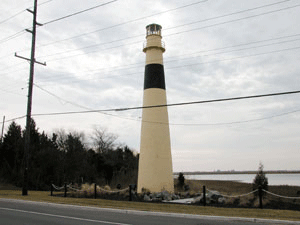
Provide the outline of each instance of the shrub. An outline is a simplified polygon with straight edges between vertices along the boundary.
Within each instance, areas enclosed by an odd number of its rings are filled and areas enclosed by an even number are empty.
[[[252,184],[253,190],[255,190],[259,188],[260,187],[265,190],[268,190],[268,179],[265,174],[263,170],[263,168],[264,168],[262,163],[260,163],[258,171],[254,179]],[[258,194],[258,192],[255,192],[256,197]],[[265,194],[265,192],[262,193]]]
[[[180,189],[184,189],[183,188],[185,184],[185,178],[183,174],[183,173],[180,172],[178,178],[178,186]]]

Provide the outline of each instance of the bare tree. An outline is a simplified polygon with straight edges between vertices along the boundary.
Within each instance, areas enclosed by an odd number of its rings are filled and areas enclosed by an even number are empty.
[[[59,129],[55,130],[56,139],[56,143],[59,150],[62,151],[66,152],[68,150],[67,141],[70,136],[71,136],[77,139],[85,146],[84,141],[85,143],[85,134],[83,132],[71,131],[68,133],[63,129]]]
[[[91,138],[93,142],[96,152],[101,153],[106,153],[109,151],[114,149],[118,144],[116,141],[118,137],[117,135],[107,132],[107,129],[103,128],[95,128],[93,134],[92,132]]]

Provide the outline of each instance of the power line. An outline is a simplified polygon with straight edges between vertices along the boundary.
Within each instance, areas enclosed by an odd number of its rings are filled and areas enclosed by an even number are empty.
[[[6,122],[10,122],[21,119],[26,118],[26,115],[18,117],[8,120],[4,121]],[[3,124],[3,122],[0,122],[0,124]]]
[[[50,45],[59,42],[83,36],[89,34],[101,31],[112,28],[129,23],[133,22],[150,17],[172,11],[190,6],[208,1],[208,0],[204,1],[202,1],[190,4],[162,12],[139,18],[122,23],[90,32],[79,35],[69,38],[58,41],[53,42],[43,45],[38,46],[38,47],[42,47]],[[165,28],[165,30],[172,29],[197,23],[215,19],[225,17],[232,15],[239,14],[245,12],[267,7],[279,4],[286,2],[291,0],[284,0],[286,1],[282,1],[257,7],[248,9],[219,16],[206,19],[186,24],[180,25],[175,27]],[[175,33],[164,36],[169,36],[182,33],[205,28],[211,27],[236,21],[238,21],[263,15],[269,14],[271,13],[280,11],[297,7],[300,5],[297,5],[293,6],[268,12],[243,18],[233,20],[215,24],[203,27],[185,31]],[[119,0],[115,0],[103,4],[75,13],[44,23],[44,25],[64,19],[96,8],[109,4]],[[95,45],[91,46],[88,46],[83,48],[75,49],[78,50],[86,48],[93,47],[95,46]],[[7,40],[10,40],[16,37],[12,37]],[[46,3],[52,1],[52,0],[45,2]],[[128,39],[129,39],[133,37],[129,37]],[[1,39],[0,43],[2,43]]]
[[[241,46],[246,45],[250,45],[256,43],[274,40],[278,39],[282,39],[283,37],[278,37],[280,38],[269,39],[261,41],[257,41],[244,44],[234,45],[236,46],[230,46],[219,48],[209,50],[205,50],[194,53],[186,54],[182,54],[185,55],[190,55],[199,53],[225,49],[228,48]],[[74,55],[61,57],[60,58],[56,58],[48,61],[56,61],[61,60],[67,58],[71,58],[83,55],[90,54],[95,52],[99,52],[99,50],[92,50],[94,51],[82,53]],[[255,46],[255,48],[260,47],[264,47],[279,44],[291,42],[300,40],[298,39],[293,39],[295,40],[290,40],[278,42],[277,43],[267,44],[259,46]],[[101,49],[102,51],[105,50],[109,50],[115,48],[121,47],[123,46],[127,46],[140,43],[140,41],[139,41],[128,44],[126,44],[117,46],[109,47],[110,48]],[[80,49],[75,49],[77,50],[72,50],[64,52],[52,54],[53,55],[47,55],[50,56],[51,56],[63,53],[71,52],[79,50]],[[250,48],[243,48],[245,49],[232,50],[229,52],[238,51],[249,49]],[[300,34],[295,34],[297,35],[290,35],[285,37],[284,38],[296,36],[299,36]],[[89,48],[94,47],[99,45],[92,45],[94,46],[89,46],[81,49]],[[213,53],[215,54],[211,54],[211,55],[222,54],[220,53]],[[113,41],[109,43],[112,43],[117,41]],[[45,57],[47,57],[46,56],[42,56]],[[139,64],[141,63],[136,63]]]
[[[92,110],[93,109],[77,104],[79,103],[75,103],[68,100],[66,100],[47,90],[36,84],[34,84],[34,86],[45,92],[54,97],[60,100],[61,101],[63,101],[74,106],[88,110]],[[97,112],[102,114],[105,115],[115,117],[123,119],[132,120],[133,120],[135,119],[119,116],[103,112]]]
[[[169,125],[174,126],[217,126],[230,125],[237,124],[248,123],[252,122],[265,120],[274,118],[284,116],[295,113],[300,112],[300,110],[295,110],[291,111],[275,115],[254,119],[238,121],[229,122],[213,123],[195,123],[191,124],[185,123],[169,123]],[[133,121],[149,123],[161,124],[165,124],[161,122],[148,121],[145,121],[137,118],[133,118],[123,117],[111,114],[103,113],[102,114],[119,118]],[[25,118],[27,116],[20,116],[22,117],[17,117],[6,121],[6,122],[10,122],[21,119]],[[1,125],[4,122],[0,122]]]
[[[159,105],[143,106],[134,107],[122,108],[117,108],[98,110],[79,111],[67,112],[48,113],[40,114],[31,115],[36,117],[39,116],[49,116],[62,115],[79,114],[90,113],[103,112],[116,111],[116,112],[133,110],[146,109],[156,108],[165,107],[182,106],[187,105],[202,104],[218,102],[233,101],[246,99],[261,98],[274,96],[287,95],[300,93],[300,91],[292,91],[288,92],[284,92],[267,94],[259,95],[246,96],[229,98],[215,99],[211,100],[197,101],[178,103],[168,104]]]
[[[257,17],[270,14],[273,13],[278,12],[295,8],[300,6],[300,4],[296,5],[284,8],[279,9],[266,12],[254,15],[241,18],[237,19],[235,19],[219,23],[217,23],[210,25],[205,26],[182,31],[169,34],[165,35],[164,36],[164,37],[169,36],[177,35],[183,33],[189,32],[202,29],[208,28],[220,25],[222,25],[238,21],[242,21],[243,20]]]
[[[279,51],[291,50],[291,49],[279,50]],[[224,59],[224,60],[232,60],[232,59]],[[262,53],[262,54],[268,54],[268,53]],[[269,53],[274,53],[274,51],[273,52],[269,52]],[[250,56],[246,56],[246,57],[250,57]],[[225,47],[225,48],[228,48],[228,47]],[[297,49],[297,48],[294,48],[294,49]],[[252,56],[255,56],[255,55],[252,55]],[[137,42],[135,42],[136,44]],[[205,63],[207,63],[206,61]],[[87,53],[84,53],[87,54]],[[208,62],[211,63],[211,62]],[[236,59],[234,58],[234,59]],[[257,55],[257,54],[256,55]],[[243,57],[244,58],[244,57]],[[223,60],[222,61],[223,61]],[[201,63],[202,64],[202,63]],[[182,67],[182,66],[181,67]]]
[[[300,33],[297,34],[289,35],[279,37],[264,39],[265,40],[260,40],[244,43],[239,44],[235,45],[228,46],[217,48],[205,50],[203,50],[196,52],[187,54],[183,54],[176,57],[178,57],[188,55],[192,55],[201,53],[205,52],[209,52],[213,51],[222,50],[230,48],[234,48],[237,47],[250,45],[257,44],[259,43],[272,41],[277,40],[288,38],[300,36]],[[283,43],[291,41],[295,41],[293,40],[287,40],[289,41],[284,41],[270,44],[270,45],[279,43]],[[258,46],[254,46],[255,49]],[[296,40],[298,40],[297,38]]]
[[[295,8],[300,6],[300,4],[298,5],[296,5],[288,7],[270,11],[254,15],[236,19],[231,20],[223,22],[205,26],[188,30],[182,31],[164,35],[164,37],[172,36],[184,33],[202,29],[208,28],[234,22],[252,18],[269,14],[281,11],[290,9]],[[139,37],[144,36],[144,34],[142,35],[137,35],[120,39],[118,40],[107,42],[108,43],[95,44],[88,46],[67,51],[68,52],[70,52],[85,49],[107,44],[117,42],[135,38]],[[66,53],[66,51],[62,52],[61,52],[53,54],[50,56],[56,55],[63,54],[61,53]],[[82,52],[81,54],[65,57],[64,58],[74,57],[79,55],[83,55],[83,54]],[[52,59],[52,61],[56,60],[63,59],[63,58],[54,58],[56,59]],[[171,28],[167,28],[164,30],[170,29],[171,29]],[[91,53],[94,52],[96,51],[92,51]],[[285,1],[289,1],[291,0],[287,0]],[[173,26],[172,29],[175,28]],[[89,54],[87,53],[83,53],[85,54]],[[185,25],[180,25],[183,26]]]
[[[294,110],[292,111],[291,111],[279,114],[266,117],[259,118],[255,119],[245,120],[229,122],[217,123],[204,123],[184,124],[179,124],[169,123],[169,125],[184,126],[217,126],[228,125],[239,124],[252,122],[265,120],[269,119],[283,116],[295,113],[300,112],[300,110]]]
[[[34,117],[39,116],[43,116],[64,115],[73,114],[96,113],[101,113],[109,111],[124,111],[142,109],[157,108],[161,107],[180,106],[186,105],[201,104],[218,102],[231,101],[247,99],[258,98],[277,96],[284,95],[296,94],[300,93],[300,91],[291,91],[289,92],[284,92],[267,94],[259,95],[246,96],[230,98],[217,99],[200,101],[187,102],[162,105],[157,105],[140,107],[122,108],[109,109],[99,110],[90,110],[86,111],[68,112],[57,113],[37,114],[33,114]],[[217,125],[227,125],[239,123],[244,123],[262,120],[287,115],[293,113],[299,112],[300,110],[295,110],[288,112],[284,113],[267,117],[256,119],[240,121],[231,122],[227,123],[203,124],[175,124],[170,123],[170,125],[191,126]],[[35,86],[45,91],[55,97],[77,106],[80,107],[84,107],[77,104],[67,101],[48,91],[35,84]],[[22,119],[27,116],[22,116],[7,121],[5,122],[15,121],[13,120]],[[127,118],[118,116],[104,113],[105,115],[114,116],[125,119],[131,119]],[[145,121],[143,122],[156,123],[161,123],[159,122]],[[130,120],[135,120],[134,118]]]
[[[15,34],[5,38],[1,40],[0,39],[0,44],[2,43],[18,37],[22,35],[24,31],[25,34],[25,30],[21,30],[23,31],[20,31]],[[15,14],[1,21],[0,20],[0,25],[16,17],[24,12],[26,12],[26,10],[22,10]],[[40,6],[48,3],[54,0],[48,0],[48,1],[38,4],[38,6]]]
[[[177,26],[164,29],[165,30],[176,29],[176,28],[185,26],[194,24],[208,21],[222,18],[230,16],[247,12],[253,11],[259,9],[268,7],[284,3],[292,0],[285,0],[283,1],[277,2],[260,6],[243,10],[218,16],[205,19],[193,22],[180,25],[177,25]]]
[[[192,55],[193,55],[206,52],[210,52],[220,50],[242,46],[245,46],[259,43],[272,41],[277,40],[299,36],[300,34],[292,34],[294,35],[289,35],[261,40],[246,43],[236,44],[238,45],[227,46],[219,48],[209,49],[191,53],[190,54],[186,54],[175,56],[178,57]],[[255,48],[263,47],[285,43],[297,41],[300,39],[292,39],[294,40],[289,40],[268,44],[239,49],[235,49],[228,51],[210,54],[202,55],[201,54],[201,57],[205,56],[209,56],[222,54],[232,52],[240,51]],[[127,66],[138,65],[143,63],[145,62],[141,62],[139,63],[135,63],[129,64],[125,66],[119,66],[109,67],[93,70],[91,71],[98,71],[95,73],[97,73],[103,70],[111,69],[115,69],[114,70],[110,70],[107,72],[115,72],[116,70],[133,69],[138,67],[129,67]],[[224,59],[206,62],[202,62],[198,64],[201,64],[212,63],[221,61],[225,61],[237,59],[238,58],[230,58],[228,59]],[[275,53],[274,51],[270,51],[272,52],[267,52],[245,56],[237,57],[240,58],[245,58],[264,54]],[[125,76],[130,75],[137,74],[139,73],[132,73],[134,74],[118,75],[114,75],[106,76],[98,79],[101,79],[113,77]],[[172,60],[168,60],[169,58],[166,58],[164,61],[167,63],[180,60],[186,60],[190,58],[176,59]],[[279,52],[291,50],[298,49],[297,46],[296,48],[288,49],[282,49],[275,52]],[[69,78],[65,78],[55,79],[55,77],[51,76],[50,81],[66,79],[68,79]],[[165,67],[168,69],[172,69],[172,67]],[[135,42],[131,44],[139,43],[141,42]],[[181,67],[185,67],[185,65],[181,66],[178,66]],[[87,72],[92,72],[90,71],[84,71]],[[175,58],[176,57],[172,57],[170,58]],[[200,56],[196,56],[196,57],[200,57]],[[8,72],[6,73],[10,73],[12,72]],[[48,81],[49,79],[45,80]],[[112,48],[107,48],[110,49]],[[16,70],[19,71],[21,70]]]
[[[176,126],[212,126],[229,125],[246,123],[264,120],[283,116],[290,114],[299,112],[300,110],[294,110],[292,111],[291,111],[279,114],[261,118],[246,120],[229,122],[217,123],[200,123],[202,124],[196,123],[191,124],[183,123],[169,123],[169,125]],[[43,88],[36,84],[33,85],[52,96],[59,99],[60,100],[80,108],[91,110],[90,108],[83,106],[80,105],[76,103],[66,100],[47,90]],[[161,122],[150,121],[147,121],[136,118],[131,118],[119,116],[102,112],[98,112],[105,115],[106,115],[128,120],[142,122],[160,124],[165,124]]]
[[[104,6],[117,1],[119,0],[112,0],[112,1],[95,6],[78,12],[72,14],[56,19],[49,21],[43,24],[44,25],[45,25],[58,21],[74,16],[85,12],[93,9],[98,8],[102,6]],[[0,39],[0,44],[12,39],[13,39],[21,35],[20,33],[25,31],[23,30],[15,34],[5,38],[1,40]],[[9,18],[4,20],[5,21],[0,22],[0,24],[5,22],[13,18],[27,10],[22,10],[24,11],[20,12],[13,16]],[[41,5],[48,3],[54,0],[50,0],[40,4]]]
[[[193,66],[198,65],[213,63],[215,63],[225,61],[229,61],[233,60],[246,58],[258,56],[275,53],[279,53],[279,52],[295,50],[300,49],[300,46],[298,47],[289,48],[277,50],[266,52],[249,55],[244,56],[240,56],[231,58],[221,59],[210,61],[203,62],[191,64],[174,66],[172,67],[166,67],[165,69],[167,70],[171,69],[175,69]],[[142,74],[139,72],[135,73],[133,73],[122,75],[112,75],[99,78],[97,79],[104,79],[114,77],[126,76],[130,76],[136,74]],[[54,81],[53,79],[51,80],[52,77],[49,79],[45,81],[47,82],[51,81],[50,82]],[[119,70],[130,69],[128,68],[124,68],[123,69],[119,69]],[[54,79],[57,80],[63,80],[62,78],[60,79]],[[85,81],[89,80],[91,79],[85,79]],[[71,82],[73,83],[77,82],[75,81]],[[131,67],[134,68],[138,68],[136,67]],[[78,81],[81,82],[82,82],[82,80]],[[70,78],[66,78],[64,79],[68,79]],[[70,81],[67,82],[70,83]],[[219,54],[221,53],[216,53]],[[211,54],[214,55],[216,54]],[[210,55],[205,55],[208,56]]]
[[[2,24],[16,17],[26,11],[27,10],[23,10],[9,17],[8,18],[1,21],[0,20],[0,24]]]
[[[193,5],[205,2],[207,1],[201,1],[199,2],[198,2],[186,5],[172,9],[168,10],[162,12],[139,18],[122,23],[108,27],[100,29],[87,33],[86,33],[69,38],[59,41],[52,42],[47,44],[38,46],[38,47],[42,47],[50,45],[59,42],[83,36],[89,34],[101,31],[112,28],[129,23],[157,15],[183,8]],[[286,2],[291,0],[284,0],[286,1],[282,1],[257,7],[244,10],[231,13],[202,20],[186,24],[181,25],[174,27],[166,28],[163,30],[167,30],[176,28],[188,25],[206,21],[215,19],[229,16],[259,9]],[[260,14],[244,18],[237,19],[220,23],[215,24],[203,27],[181,32],[174,33],[167,35],[165,35],[165,37],[192,31],[195,30],[211,27],[228,23],[245,19],[259,16],[288,9],[293,8],[298,6],[300,5],[296,5],[296,6],[289,7]],[[62,52],[52,54],[47,56],[59,55],[60,54],[79,50],[96,47],[97,46],[108,44],[125,40],[139,37],[144,36],[144,34],[142,35],[138,35],[125,38],[119,40],[111,41],[106,43],[96,44],[84,47]],[[83,54],[73,55],[72,57],[74,57]],[[61,59],[62,58],[58,58],[53,60],[52,61]],[[63,57],[66,58],[70,58],[68,57]],[[44,25],[46,24],[48,23],[44,23]],[[91,53],[94,52],[93,50]]]
[[[166,70],[172,69],[176,69],[181,68],[193,66],[207,64],[221,62],[234,60],[239,59],[247,58],[252,57],[265,55],[275,53],[280,53],[280,52],[296,50],[300,49],[300,45],[296,47],[283,49],[270,51],[266,52],[253,54],[244,56],[241,56],[230,58],[221,59],[203,62],[201,62],[190,64],[182,65],[178,65],[171,67],[165,67]],[[107,76],[104,78],[114,77],[125,76],[123,75],[109,75],[111,76]],[[120,70],[138,68],[136,67],[130,67],[132,68],[128,68],[118,69]],[[125,74],[128,75],[132,75],[137,74],[139,73],[134,73],[130,74]],[[108,72],[115,71],[117,70],[110,70],[112,71],[108,71]],[[54,79],[57,80],[62,80],[62,78],[60,79]],[[208,55],[201,55],[204,56],[210,56]],[[50,78],[50,81],[54,81],[53,79],[51,80]],[[211,55],[215,55],[217,54],[213,54]],[[216,53],[219,54],[221,53]],[[103,79],[102,77],[101,79]],[[49,79],[48,80],[49,82]]]
[[[190,67],[191,66],[204,64],[209,63],[215,63],[224,61],[228,61],[233,60],[245,58],[259,56],[273,53],[277,53],[285,51],[297,50],[300,49],[300,46],[298,46],[296,47],[283,49],[270,51],[268,52],[259,53],[250,55],[234,57],[235,58],[222,59],[211,61],[190,64],[177,66],[169,68],[165,68],[168,69],[174,69],[186,67]]]
[[[209,0],[203,0],[205,1],[200,1],[190,4],[171,9],[157,13],[142,17],[131,20],[125,22],[99,29],[89,32],[85,33],[75,36],[65,39],[53,42],[43,45],[38,46],[38,47],[42,47],[50,45],[55,43],[64,41],[80,37],[90,34],[102,31],[113,28],[130,23],[145,19],[151,17],[159,15],[173,11],[191,6],[201,3],[207,2]],[[284,2],[291,1],[289,0],[284,0],[286,1],[282,1],[257,7],[244,10],[232,13],[219,16],[210,18],[202,21],[197,21],[192,23],[197,23],[202,22],[207,20],[211,20],[237,14],[261,8],[268,7],[273,5],[280,4]],[[165,28],[164,30],[172,29],[178,27],[176,26],[177,27]],[[188,24],[182,24],[184,25],[178,25],[180,26],[184,26]]]
[[[112,41],[99,44],[90,45],[85,47],[74,49],[69,50],[56,53],[55,53],[48,55],[40,56],[43,57],[47,57],[52,56],[59,55],[63,54],[80,50],[97,47],[98,46],[110,44],[117,42],[123,41],[125,40],[132,39],[140,37],[142,37],[145,35],[136,35],[134,36],[133,36],[125,38]],[[89,54],[90,53],[97,52],[100,50],[96,50],[86,53],[82,53],[74,55],[59,58],[55,58],[49,61],[55,61],[66,58],[75,57],[81,55]],[[103,50],[113,49],[111,48],[116,48],[124,46],[128,46],[129,45],[141,43],[140,41],[135,41],[137,42],[133,42],[133,43],[116,46],[110,47]]]
[[[1,21],[0,20],[0,24],[4,23],[16,17],[26,11],[27,10],[24,10],[20,11],[17,13]],[[54,0],[48,0],[48,1],[38,4],[38,6],[40,6],[48,3]],[[31,8],[33,8],[32,6]]]
[[[123,25],[127,24],[141,20],[151,17],[166,13],[173,11],[191,6],[202,3],[209,1],[207,0],[204,0],[200,1],[185,5],[175,8],[164,11],[146,16],[137,18],[135,19],[124,22],[114,25],[106,27],[89,32],[74,36],[64,39],[52,42],[47,44],[37,46],[40,47],[44,47],[50,45],[68,40],[74,39],[77,38],[90,34],[102,31],[113,28]]]
[[[0,40],[0,44],[1,44],[8,41],[18,37],[24,34],[25,32],[25,30],[22,30],[14,34]]]
[[[48,2],[52,2],[54,0],[49,0],[42,3],[39,3],[38,6],[40,6],[50,3]]]
[[[66,16],[62,17],[49,21],[45,23],[43,23],[43,25],[47,25],[51,23],[52,23],[68,18],[82,13],[98,8],[112,3],[117,1],[119,0],[114,0],[104,3],[101,4],[87,9],[74,13],[70,14]]]

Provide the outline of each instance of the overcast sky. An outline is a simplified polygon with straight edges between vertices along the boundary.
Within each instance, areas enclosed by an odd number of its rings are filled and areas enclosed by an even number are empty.
[[[125,0],[71,0],[67,1],[51,0],[38,0],[38,22],[46,25],[37,29],[36,60],[40,62],[47,62],[47,66],[35,64],[32,115],[62,112],[74,112],[92,109],[108,109],[142,106],[145,57],[142,48],[145,38],[145,26],[151,23],[159,23],[162,27],[162,33],[166,48],[164,55],[164,63],[168,103],[186,102],[293,91],[300,90],[299,74],[300,68],[300,5],[298,0],[228,0],[191,0],[153,1]],[[300,148],[300,93],[266,98],[169,107],[169,117],[174,171],[256,170],[261,161],[266,169],[299,170]],[[26,115],[29,63],[13,56],[15,52],[24,57],[30,57],[31,35],[23,30],[32,26],[32,15],[24,9],[33,7],[33,0],[1,0],[0,31],[0,117],[9,120]],[[44,131],[50,135],[54,130],[63,128],[67,131],[83,131],[88,137],[97,126],[117,135],[120,142],[139,152],[141,121],[141,110],[131,110],[118,112],[33,116],[40,131]],[[66,16],[105,3],[109,3],[91,10],[60,20],[54,21]],[[24,128],[25,118],[14,120]],[[4,124],[6,131],[10,122]]]

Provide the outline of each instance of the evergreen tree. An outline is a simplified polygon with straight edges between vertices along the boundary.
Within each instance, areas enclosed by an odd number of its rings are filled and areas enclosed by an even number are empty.
[[[0,170],[4,179],[15,184],[19,184],[18,180],[21,175],[21,170],[23,159],[24,147],[22,135],[22,131],[21,126],[17,125],[14,121],[9,125],[7,133],[4,136],[0,151]]]
[[[253,181],[252,187],[253,185],[253,190],[255,190],[259,188],[260,187],[265,190],[268,190],[268,179],[265,174],[263,170],[264,167],[262,163],[260,162],[258,171]],[[257,194],[259,192],[256,192],[256,196]],[[263,193],[265,193],[264,191]]]
[[[182,189],[183,189],[183,188],[185,184],[185,178],[183,174],[183,173],[180,172],[178,178],[178,187]]]
[[[32,190],[49,190],[51,184],[62,186],[64,182],[73,182],[77,183],[86,182],[92,182],[113,184],[117,182],[119,184],[127,185],[131,183],[136,183],[138,162],[138,158],[128,146],[123,147],[116,143],[117,136],[106,132],[106,130],[96,130],[92,137],[95,148],[87,150],[84,141],[84,134],[75,132],[67,133],[63,130],[57,131],[50,137],[44,132],[40,133],[34,120],[30,121],[30,147],[28,153],[28,188]],[[23,183],[24,157],[24,143],[25,131],[16,123],[12,122],[0,145],[0,177],[2,180],[21,187]]]

